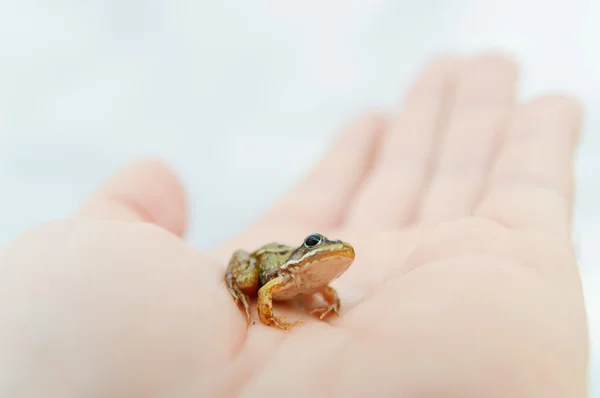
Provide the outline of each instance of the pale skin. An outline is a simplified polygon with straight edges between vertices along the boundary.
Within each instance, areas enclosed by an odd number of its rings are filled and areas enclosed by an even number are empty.
[[[27,231],[0,248],[0,397],[177,397],[278,396],[385,397],[586,397],[588,350],[587,324],[579,273],[570,239],[573,192],[572,157],[580,127],[581,108],[577,101],[565,95],[546,95],[525,103],[514,102],[517,69],[512,61],[491,53],[464,59],[444,57],[429,65],[408,92],[401,107],[386,114],[368,114],[351,123],[305,180],[234,239],[202,254],[183,241],[187,218],[183,188],[172,171],[158,160],[142,160],[110,178],[72,218],[48,223]],[[356,261],[334,284],[341,298],[340,316],[321,320],[305,312],[275,305],[279,314],[304,322],[287,333],[256,322],[248,327],[244,311],[233,300],[223,281],[225,266],[234,249],[253,249],[271,241],[295,244],[314,231],[350,242],[356,250]]]

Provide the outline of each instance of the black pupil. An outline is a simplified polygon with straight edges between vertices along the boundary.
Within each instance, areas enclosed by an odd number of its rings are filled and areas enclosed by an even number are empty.
[[[318,234],[312,234],[305,239],[305,245],[309,247],[312,247],[318,245],[321,241],[321,236]]]

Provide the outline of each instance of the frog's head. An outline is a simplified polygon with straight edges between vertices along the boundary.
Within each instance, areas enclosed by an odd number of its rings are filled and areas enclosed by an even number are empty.
[[[314,233],[307,236],[302,243],[290,256],[284,268],[299,270],[305,269],[307,267],[329,268],[336,277],[340,275],[351,265],[354,260],[355,256],[354,248],[348,243],[338,240],[331,240],[319,233]]]

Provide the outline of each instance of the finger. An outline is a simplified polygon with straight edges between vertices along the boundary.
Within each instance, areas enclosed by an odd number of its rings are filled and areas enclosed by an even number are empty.
[[[437,223],[456,219],[470,214],[473,206],[480,193],[485,176],[488,171],[498,135],[504,129],[514,105],[517,68],[513,61],[498,55],[486,54],[474,58],[467,64],[458,84],[455,102],[443,138],[436,166],[420,206],[418,223]]]
[[[384,128],[386,121],[384,115],[374,113],[365,115],[349,125],[337,139],[326,155],[303,180],[300,184],[279,203],[257,221],[257,226],[287,225],[291,223],[298,226],[309,226],[314,229],[329,228],[337,225],[343,219],[348,201],[368,171],[378,144],[378,139]]]
[[[429,169],[431,154],[440,129],[443,126],[447,109],[453,96],[453,87],[460,64],[460,60],[450,57],[444,57],[433,62],[410,89],[403,107],[390,123],[382,142],[381,150],[374,169],[356,197],[347,220],[348,224],[366,224],[376,227],[394,226],[407,223],[411,218]]]
[[[568,234],[572,207],[573,193],[573,152],[579,133],[581,114],[581,108],[578,102],[565,96],[553,95],[540,98],[521,107],[515,116],[509,128],[501,150],[489,176],[486,192],[476,210],[475,215],[486,217],[516,228],[527,228]]]
[[[75,215],[77,217],[98,219],[148,222],[156,224],[180,236],[184,234],[186,226],[186,208],[185,197],[181,183],[171,169],[163,163],[154,159],[142,159],[117,173],[101,185],[93,195]]]

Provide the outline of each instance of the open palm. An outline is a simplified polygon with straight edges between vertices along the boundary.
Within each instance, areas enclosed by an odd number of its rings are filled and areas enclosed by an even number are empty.
[[[515,103],[516,68],[508,59],[485,54],[470,60],[440,59],[433,63],[412,87],[402,108],[390,117],[367,115],[350,126],[320,163],[292,193],[241,236],[218,251],[223,261],[236,245],[250,249],[272,240],[299,244],[304,236],[314,231],[351,242],[356,247],[356,262],[334,285],[342,297],[341,318],[322,326],[317,319],[288,335],[262,327],[246,332],[239,316],[244,343],[240,356],[251,363],[252,375],[244,385],[245,393],[288,390],[291,379],[297,396],[327,392],[334,396],[365,396],[378,389],[394,396],[454,391],[460,396],[521,396],[527,382],[546,374],[547,396],[581,396],[583,390],[565,390],[576,378],[583,389],[586,363],[585,322],[579,278],[570,241],[570,218],[572,195],[571,159],[580,122],[578,105],[565,97],[548,96],[520,106]],[[288,318],[311,319],[296,312],[280,311]],[[253,339],[268,339],[258,351],[253,351]]]
[[[515,100],[516,65],[497,55],[483,55],[470,59],[442,58],[431,64],[410,89],[402,108],[390,115],[369,114],[352,123],[303,182],[241,235],[202,255],[195,252],[174,235],[127,220],[147,220],[181,236],[184,229],[183,207],[176,181],[162,169],[139,170],[107,184],[82,210],[79,218],[114,219],[91,227],[94,232],[109,236],[106,246],[133,241],[114,267],[126,281],[110,285],[116,299],[111,305],[121,322],[113,340],[94,338],[103,361],[112,350],[129,359],[118,378],[119,387],[107,390],[129,396],[216,396],[441,397],[584,397],[586,392],[587,330],[580,281],[570,240],[570,220],[572,204],[572,154],[579,128],[579,104],[563,96],[548,96],[520,106]],[[356,249],[356,263],[334,283],[342,299],[340,316],[319,320],[299,310],[275,304],[275,314],[308,321],[288,333],[260,324],[253,306],[254,325],[247,326],[244,311],[234,303],[223,281],[223,271],[233,249],[251,250],[272,241],[295,245],[313,231],[350,242]],[[116,192],[134,181],[149,188],[145,194]],[[96,321],[116,322],[107,315]]]

